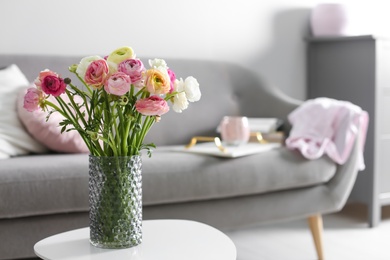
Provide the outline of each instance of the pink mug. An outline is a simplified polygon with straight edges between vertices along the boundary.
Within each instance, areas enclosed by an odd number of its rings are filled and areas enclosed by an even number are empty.
[[[232,145],[236,146],[247,143],[250,137],[250,132],[248,119],[247,117],[235,116],[225,116],[222,120],[220,124],[221,137],[223,142],[228,145]]]

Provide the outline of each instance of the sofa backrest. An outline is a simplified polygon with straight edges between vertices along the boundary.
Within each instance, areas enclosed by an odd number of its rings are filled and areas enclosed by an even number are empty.
[[[240,66],[226,62],[219,61],[180,59],[166,59],[168,65],[175,73],[178,78],[192,76],[198,80],[202,94],[201,100],[190,104],[189,108],[181,113],[175,113],[173,110],[161,117],[161,121],[153,126],[146,139],[147,142],[153,142],[157,145],[178,144],[187,143],[191,137],[197,135],[216,136],[216,128],[224,115],[242,115],[250,117],[277,117],[287,122],[286,116],[295,106],[294,102],[284,95],[277,89],[266,86],[255,72]],[[38,55],[0,55],[0,68],[13,64],[17,65],[31,82],[36,78],[40,71],[47,68],[56,72],[65,77],[69,77],[79,86],[78,82],[68,70],[70,65],[79,63],[82,57],[52,56]],[[146,64],[148,59],[142,59]]]

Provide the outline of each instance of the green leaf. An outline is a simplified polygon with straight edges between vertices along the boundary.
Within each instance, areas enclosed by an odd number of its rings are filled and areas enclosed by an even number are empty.
[[[140,149],[142,150],[143,149],[147,150],[147,154],[149,158],[152,156],[152,152],[153,152],[152,148],[156,148],[156,145],[154,143],[150,143],[148,144],[142,144]]]
[[[141,131],[142,127],[140,123],[136,123],[134,126],[134,131],[137,132]]]

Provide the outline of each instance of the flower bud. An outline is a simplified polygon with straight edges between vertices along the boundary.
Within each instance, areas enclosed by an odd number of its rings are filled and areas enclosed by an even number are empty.
[[[91,139],[95,141],[98,140],[98,134],[95,132],[93,132],[88,130],[86,131],[87,133],[91,138]]]
[[[70,72],[75,73],[78,67],[78,64],[74,64],[72,65],[68,68]]]
[[[126,96],[121,96],[119,100],[119,104],[122,106],[124,106],[128,104],[129,100],[130,99]]]
[[[131,111],[125,115],[127,119],[131,120],[129,121],[134,121],[135,119],[135,118],[132,112]]]
[[[65,78],[64,81],[64,83],[68,85],[69,84],[71,83],[71,79],[69,78]]]
[[[138,132],[142,129],[141,124],[138,123],[134,125],[134,131],[137,132]]]

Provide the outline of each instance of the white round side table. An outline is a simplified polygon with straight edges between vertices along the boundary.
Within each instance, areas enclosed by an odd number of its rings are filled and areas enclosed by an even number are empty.
[[[42,259],[51,260],[121,260],[125,259],[138,260],[184,260],[236,260],[237,254],[235,245],[224,233],[212,227],[202,223],[186,220],[147,220],[143,222],[143,242],[138,246],[126,249],[103,249],[95,247],[89,243],[89,228],[84,228],[61,233],[44,239],[35,244],[34,249],[36,255]]]

